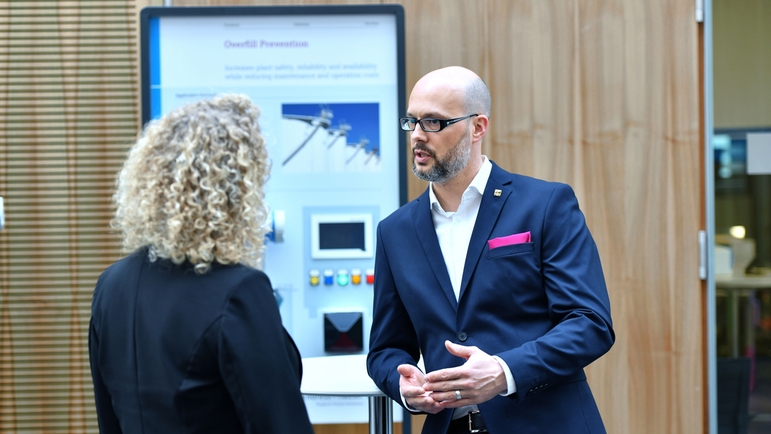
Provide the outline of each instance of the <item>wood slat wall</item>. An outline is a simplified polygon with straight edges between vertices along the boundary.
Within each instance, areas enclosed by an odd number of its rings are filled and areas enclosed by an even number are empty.
[[[408,91],[424,72],[456,63],[477,71],[490,86],[494,101],[491,128],[483,151],[500,165],[515,172],[566,182],[574,186],[600,250],[613,306],[617,343],[611,351],[587,370],[609,433],[706,433],[702,289],[697,274],[697,231],[700,227],[701,155],[699,107],[698,34],[693,0],[401,0],[405,8]],[[117,241],[106,232],[112,178],[138,122],[134,1],[2,2],[0,8],[0,193],[7,198],[8,229],[0,233],[0,431],[23,426],[26,431],[72,431],[94,426],[84,338],[88,317],[87,306],[96,274],[117,256]],[[174,0],[174,6],[357,3],[362,1],[278,0],[274,1]],[[366,426],[317,426],[317,433],[365,433]],[[410,177],[408,191],[412,199],[424,190],[425,184]],[[136,0],[137,8],[151,1]]]
[[[134,2],[122,0],[84,1],[0,1],[0,195],[5,198],[7,229],[0,231],[0,432],[37,433],[98,432],[93,405],[93,396],[86,345],[92,292],[98,274],[119,256],[120,241],[107,230],[111,215],[110,198],[116,173],[136,132],[138,87],[135,12]]]

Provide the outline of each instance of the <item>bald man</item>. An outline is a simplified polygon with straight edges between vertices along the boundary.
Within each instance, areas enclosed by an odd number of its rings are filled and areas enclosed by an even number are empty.
[[[488,86],[472,71],[459,67],[448,67],[428,73],[417,82],[410,95],[407,115],[399,120],[402,129],[410,132],[414,175],[431,183],[421,196],[402,207],[378,224],[375,269],[373,321],[367,363],[369,375],[386,394],[414,413],[428,413],[422,433],[601,433],[606,432],[583,369],[610,349],[615,339],[611,321],[609,301],[598,252],[572,189],[566,185],[509,173],[482,155],[482,144],[490,122],[491,101]],[[426,373],[416,366],[422,354]]]

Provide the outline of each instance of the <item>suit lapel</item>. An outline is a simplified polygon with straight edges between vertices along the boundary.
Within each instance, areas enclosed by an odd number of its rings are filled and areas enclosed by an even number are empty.
[[[417,200],[416,204],[412,209],[413,219],[416,231],[432,270],[441,286],[442,290],[455,310],[457,311],[457,301],[454,294],[449,276],[437,236],[431,213],[428,189]]]
[[[459,298],[462,298],[474,271],[486,246],[491,233],[500,215],[502,209],[512,191],[510,187],[511,182],[506,175],[505,171],[493,163],[493,167],[485,188],[467,252],[462,279]],[[500,194],[496,195],[499,190]]]

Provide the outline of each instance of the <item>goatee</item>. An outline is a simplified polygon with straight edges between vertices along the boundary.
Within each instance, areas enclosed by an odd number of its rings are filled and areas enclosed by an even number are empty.
[[[446,156],[441,159],[437,158],[434,152],[421,144],[417,145],[413,148],[429,154],[434,162],[432,166],[426,170],[419,171],[413,154],[413,164],[412,168],[413,172],[419,179],[433,183],[442,184],[452,179],[466,167],[470,159],[471,149],[467,135],[464,134],[460,140],[451,148]]]

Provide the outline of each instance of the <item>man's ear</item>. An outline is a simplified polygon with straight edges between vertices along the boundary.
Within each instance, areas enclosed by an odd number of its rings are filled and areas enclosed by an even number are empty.
[[[487,116],[481,114],[472,118],[473,125],[472,138],[472,142],[477,142],[481,140],[484,136],[488,128],[489,120]]]

